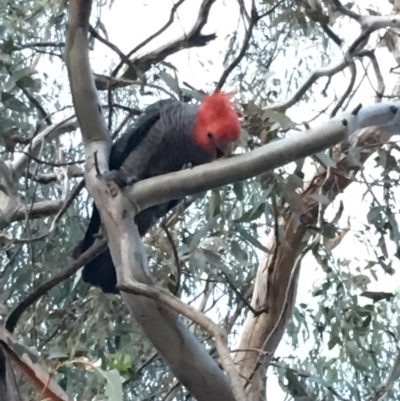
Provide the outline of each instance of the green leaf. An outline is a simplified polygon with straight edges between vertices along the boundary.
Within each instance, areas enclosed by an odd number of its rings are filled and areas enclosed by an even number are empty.
[[[259,249],[269,254],[271,253],[271,251],[265,247],[254,237],[250,234],[244,229],[238,225],[235,225],[236,229],[242,237],[243,239]]]
[[[333,349],[336,345],[341,345],[341,339],[337,336],[335,336],[331,338],[330,339],[328,342],[328,348],[329,350]]]
[[[361,327],[357,327],[357,326],[353,328],[354,335],[355,334],[359,336],[363,336],[367,335],[368,331],[368,328],[363,326]]]
[[[361,168],[363,168],[363,164],[360,161],[360,150],[359,148],[351,147],[350,149],[349,147],[348,153],[346,157],[346,159],[350,166],[357,166]]]
[[[203,252],[199,251],[191,255],[190,260],[189,259],[190,264],[196,268],[200,273],[204,272],[206,263],[206,259]]]
[[[389,218],[389,222],[390,228],[391,237],[395,243],[397,248],[400,244],[400,235],[397,222],[393,214],[390,211],[388,218]]]
[[[7,90],[11,88],[14,84],[19,82],[22,78],[31,76],[31,75],[35,73],[35,71],[30,67],[26,67],[17,70],[13,72],[7,84],[6,89]]]
[[[184,88],[180,88],[182,94],[186,96],[191,97],[196,100],[200,102],[203,100],[204,96],[202,93],[196,90],[186,88],[182,87]]]
[[[257,208],[252,208],[246,212],[240,217],[239,221],[247,223],[255,220],[262,216],[265,210],[265,205],[264,203],[260,203]]]
[[[243,182],[237,182],[233,184],[233,190],[238,200],[241,201],[244,199],[244,193]]]
[[[209,250],[204,250],[204,256],[206,260],[210,265],[218,268],[224,272],[224,273],[229,274],[230,270],[230,268],[224,263],[219,254],[216,253]]]
[[[369,326],[372,320],[372,316],[370,313],[365,319],[362,324],[363,327],[366,328]]]
[[[49,353],[48,359],[53,360],[61,359],[64,360],[68,360],[69,356],[68,354],[60,350],[55,350]]]
[[[336,163],[332,160],[327,151],[323,151],[325,152],[320,152],[315,155],[320,161],[323,164],[327,167],[337,168],[336,167]]]
[[[384,207],[383,206],[378,206],[371,208],[367,215],[367,219],[369,224],[379,225],[380,227],[383,219],[384,209]]]
[[[389,300],[395,296],[395,294],[388,292],[381,291],[377,292],[371,291],[365,291],[360,294],[360,296],[361,296],[371,299],[375,302],[377,302],[381,300]],[[371,316],[371,313],[369,312],[365,312],[365,314]],[[359,314],[362,316],[362,313]]]
[[[179,95],[181,94],[181,90],[179,86],[179,84],[177,78],[174,77],[169,74],[169,73],[163,71],[159,74],[162,79],[170,89],[174,92]]]
[[[106,384],[105,393],[109,401],[123,401],[123,393],[121,377],[117,369],[112,369],[114,370],[104,371],[103,369],[102,374],[106,380]]]
[[[339,208],[331,222],[333,224],[337,224],[341,217],[343,213],[344,209],[343,201],[340,201]]]
[[[35,79],[29,76],[24,76],[26,77],[22,77],[19,81],[19,85],[20,85],[25,88],[27,88],[33,91],[34,92],[39,92],[42,86],[40,79]]]
[[[0,67],[1,65],[5,65],[9,66],[12,65],[12,58],[9,54],[5,53],[0,53]]]
[[[310,197],[312,198],[320,204],[327,205],[329,205],[330,202],[328,197],[326,195],[320,194],[311,194]]]
[[[295,126],[294,122],[287,116],[283,113],[268,109],[263,112],[263,120],[267,120],[271,123],[278,123],[279,127],[280,127],[284,130],[286,130]]]
[[[219,190],[213,190],[209,199],[209,204],[210,214],[211,218],[218,216],[221,212],[221,208],[222,200],[221,195]]]
[[[294,191],[295,190],[298,188],[302,188],[304,185],[304,181],[300,177],[295,174],[290,174],[287,179],[287,183],[288,187],[289,188]]]
[[[16,111],[21,112],[27,112],[31,109],[27,106],[23,102],[19,100],[13,95],[6,92],[1,92],[1,100],[5,108]]]
[[[1,52],[4,54],[8,54],[10,55],[14,50],[14,40],[11,38],[7,39],[9,40],[4,41],[1,45]]]
[[[237,259],[239,263],[247,263],[248,261],[248,257],[247,253],[243,250],[237,241],[232,241],[231,246],[231,251],[233,256]]]

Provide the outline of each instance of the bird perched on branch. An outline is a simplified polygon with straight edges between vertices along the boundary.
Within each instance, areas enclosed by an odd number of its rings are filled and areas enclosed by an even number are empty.
[[[109,170],[118,170],[118,176],[126,182],[132,182],[180,170],[186,165],[196,166],[210,162],[224,155],[230,154],[240,136],[241,128],[238,115],[231,102],[231,95],[219,91],[205,97],[200,105],[187,104],[176,100],[163,100],[150,105],[138,119],[133,128],[129,130],[116,141],[111,150],[109,162]],[[108,249],[85,266],[82,275],[83,280],[92,285],[101,287],[104,292],[116,293],[116,272]],[[172,201],[151,207],[138,213],[136,220],[140,236],[144,236],[152,226],[181,201],[172,199]],[[94,204],[93,211],[87,231],[83,240],[74,253],[75,257],[87,250],[94,242],[101,224],[99,212]]]

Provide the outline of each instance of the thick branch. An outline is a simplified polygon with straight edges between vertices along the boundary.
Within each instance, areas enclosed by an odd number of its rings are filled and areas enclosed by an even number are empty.
[[[22,400],[18,389],[18,385],[15,376],[12,364],[6,350],[5,346],[0,341],[0,373],[1,371],[0,380],[0,392],[2,401],[20,401]]]
[[[217,187],[256,176],[264,172],[284,165],[288,163],[317,153],[342,141],[355,132],[362,128],[374,125],[400,124],[400,102],[387,102],[363,107],[355,113],[350,112],[343,113],[330,121],[300,134],[296,134],[283,140],[273,142],[255,150],[242,155],[169,174],[140,181],[131,188],[127,189],[128,196],[141,210],[160,203],[205,191]]]
[[[24,220],[27,218],[32,219],[36,219],[50,216],[54,215],[59,212],[65,202],[55,200],[53,201],[43,201],[35,203],[31,206],[27,207],[23,204],[17,205],[13,205],[11,214],[7,211],[8,207],[5,211],[0,210],[0,229],[3,229],[8,226],[11,222]]]
[[[91,0],[71,0],[69,10],[68,40],[66,57],[73,98],[85,146],[86,160],[86,184],[99,210],[105,227],[112,258],[117,272],[118,282],[137,281],[150,285],[154,284],[148,273],[147,258],[133,218],[136,212],[132,205],[115,185],[100,180],[95,170],[108,171],[108,154],[110,141],[103,117],[99,111],[98,101],[88,57],[88,22],[91,6]],[[123,299],[148,337],[152,342],[178,379],[200,401],[232,401],[234,397],[227,378],[215,362],[195,337],[183,324],[175,312],[162,303],[131,294],[123,294]],[[94,159],[95,151],[97,162],[95,166]],[[214,2],[209,0],[210,5]]]
[[[14,363],[20,370],[38,390],[40,392],[41,398],[46,398],[53,401],[73,401],[57,383],[52,377],[44,366],[40,362],[37,357],[33,360],[31,353],[24,345],[20,343],[2,326],[0,326],[0,342],[1,352],[6,351],[7,355],[10,356]],[[7,401],[18,401],[20,397],[10,398]],[[0,399],[3,400],[6,395],[3,391],[0,395]],[[2,371],[1,374],[5,374],[9,375],[9,372]],[[11,391],[12,387],[7,390]],[[7,365],[11,368],[10,364]]]
[[[205,315],[191,306],[185,304],[178,298],[167,291],[162,289],[158,289],[153,286],[149,286],[132,281],[123,285],[118,286],[118,289],[130,293],[145,296],[157,301],[160,301],[174,309],[181,314],[202,327],[206,330],[214,337],[217,350],[220,356],[221,364],[226,372],[230,373],[230,376],[235,378],[232,384],[233,384],[235,395],[237,400],[245,400],[246,398],[239,376],[229,352],[226,332]]]
[[[41,184],[48,184],[53,183],[59,181],[59,176],[55,173],[36,173],[32,170],[28,170],[27,173],[27,177],[31,179],[33,181],[37,182]],[[79,177],[83,177],[84,173],[82,168],[78,166],[74,165],[70,165],[69,167],[68,165],[67,173],[68,177],[76,178]]]

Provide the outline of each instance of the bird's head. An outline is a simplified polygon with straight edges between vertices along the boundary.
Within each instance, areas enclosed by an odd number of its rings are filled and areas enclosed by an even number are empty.
[[[241,126],[238,115],[231,101],[231,94],[224,93],[220,91],[216,92],[203,98],[202,104],[198,112],[195,128],[195,140],[198,145],[207,152],[214,153],[219,157],[223,155],[229,155],[233,150],[240,136],[241,130]]]

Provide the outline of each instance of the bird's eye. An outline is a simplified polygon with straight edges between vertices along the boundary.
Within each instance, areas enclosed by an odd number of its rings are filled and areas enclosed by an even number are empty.
[[[213,139],[214,137],[213,133],[209,132],[208,131],[207,135],[209,139]]]

